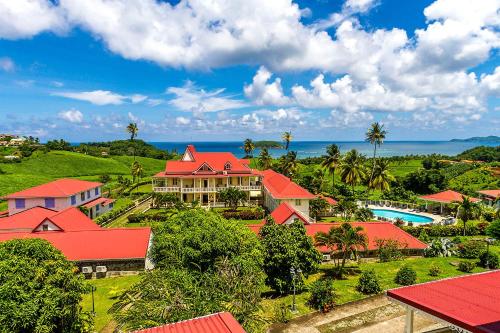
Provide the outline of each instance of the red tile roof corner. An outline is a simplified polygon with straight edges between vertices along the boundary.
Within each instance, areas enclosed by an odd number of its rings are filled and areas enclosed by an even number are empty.
[[[309,220],[291,206],[286,202],[282,202],[270,215],[273,219],[276,224],[282,224],[286,222],[289,218],[295,214],[305,225],[309,224]]]
[[[4,196],[4,199],[19,198],[63,197],[67,197],[85,191],[104,185],[99,182],[93,182],[76,179],[63,178],[54,181],[30,188]]]
[[[466,196],[461,194],[461,193],[451,190],[447,190],[437,193],[428,195],[420,196],[419,198],[423,200],[444,203],[461,202],[463,201],[462,196],[467,197],[472,201],[477,202],[481,200],[476,198]]]
[[[316,197],[305,189],[292,181],[287,177],[270,169],[260,172],[263,176],[263,183],[265,187],[271,194],[274,198],[279,199],[313,199]]]
[[[136,333],[246,333],[245,331],[231,314],[227,312],[221,312],[213,314],[165,325],[151,328],[134,331]]]

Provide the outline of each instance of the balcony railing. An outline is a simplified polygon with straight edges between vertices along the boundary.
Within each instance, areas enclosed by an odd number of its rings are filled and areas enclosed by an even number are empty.
[[[229,186],[205,187],[185,187],[181,188],[180,186],[165,187],[153,186],[153,191],[156,192],[179,193],[208,193],[219,192],[230,187],[234,187],[239,189],[243,191],[258,191],[263,188],[259,185],[244,185],[234,186]]]

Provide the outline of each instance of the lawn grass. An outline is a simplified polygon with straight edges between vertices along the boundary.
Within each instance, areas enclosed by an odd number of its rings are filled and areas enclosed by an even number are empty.
[[[403,261],[396,261],[384,263],[373,261],[361,263],[359,266],[352,266],[356,269],[363,270],[373,269],[379,278],[380,284],[383,290],[399,287],[393,280],[397,272],[402,266],[406,264],[412,267],[417,273],[417,283],[421,283],[455,276],[464,275],[465,273],[458,271],[457,267],[450,264],[465,260],[458,258],[408,258]],[[342,280],[335,280],[334,284],[337,296],[337,304],[342,304],[353,301],[359,300],[368,296],[358,292],[356,289],[359,277],[359,273],[354,275],[348,275]],[[281,297],[265,297],[262,302],[262,310],[261,314],[268,319],[272,319],[272,315],[276,306],[282,303],[288,305],[292,304],[292,295],[288,295]],[[311,294],[307,291],[297,294],[297,306],[298,312],[294,316],[299,316],[315,311],[306,304]],[[309,276],[306,282],[306,286],[318,279],[331,275],[333,265],[322,264],[319,272],[313,275]],[[429,268],[432,264],[441,268],[441,274],[436,277],[429,276]],[[481,267],[476,267],[473,272],[478,272],[485,271]]]
[[[133,157],[129,156],[112,156],[108,158],[96,157],[73,152],[61,151],[53,151],[46,153],[39,151],[34,153],[31,157],[22,159],[20,163],[7,163],[0,165],[5,174],[0,174],[0,195],[4,195],[27,188],[45,183],[59,178],[68,177],[80,178],[87,180],[98,180],[99,176],[104,174],[115,175],[129,175]],[[137,161],[143,166],[145,176],[150,176],[164,169],[165,161],[142,157],[136,157]]]
[[[95,310],[96,314],[94,323],[95,325],[95,330],[99,332],[112,320],[112,316],[108,312],[115,301],[115,297],[132,285],[140,280],[140,275],[130,275],[132,276],[127,276],[107,278],[103,279],[91,280],[87,281],[95,287],[94,298]],[[91,293],[84,295],[82,302],[83,311],[92,311],[92,298]]]

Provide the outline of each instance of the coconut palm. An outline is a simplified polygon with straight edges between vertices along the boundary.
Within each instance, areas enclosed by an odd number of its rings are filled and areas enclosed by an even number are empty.
[[[270,154],[269,153],[267,148],[262,148],[258,160],[258,162],[261,168],[265,170],[271,168],[272,164],[272,158]]]
[[[351,217],[357,211],[358,207],[355,201],[347,199],[342,199],[337,202],[337,203],[334,208],[336,213],[341,215],[344,219],[346,221],[348,221]]]
[[[481,210],[480,211],[480,206],[474,202],[468,197],[464,196],[462,196],[462,201],[458,207],[457,214],[458,217],[462,220],[463,224],[463,236],[466,236],[466,222],[477,217],[480,216]]]
[[[321,166],[325,168],[332,176],[332,191],[334,191],[335,187],[335,171],[339,165],[341,157],[340,150],[338,146],[334,144],[332,144],[327,147],[327,154],[324,159],[321,163]]]
[[[379,160],[373,170],[373,173],[370,181],[368,185],[370,189],[378,189],[384,192],[390,189],[391,182],[395,181],[395,177],[390,173],[389,168],[389,160]]]
[[[138,161],[134,161],[131,168],[131,173],[133,177],[133,181],[134,183],[136,179],[139,180],[141,179],[144,173],[144,170],[142,166]]]
[[[130,135],[131,136],[130,139],[132,142],[137,136],[137,134],[139,130],[136,123],[129,123],[129,124],[126,128],[126,130]]]
[[[372,179],[373,178],[375,169],[376,161],[376,154],[377,146],[381,147],[388,131],[384,130],[384,126],[377,122],[371,124],[371,126],[366,133],[366,141],[371,143],[374,147],[373,160],[372,172],[370,178],[370,183]]]
[[[282,134],[282,138],[285,143],[285,149],[288,151],[290,143],[293,137],[292,136],[291,131],[287,131],[289,132],[285,132]]]
[[[347,153],[342,159],[339,168],[340,172],[340,176],[343,182],[347,184],[351,185],[353,196],[354,194],[354,186],[363,180],[365,176],[365,168],[363,163],[364,159],[362,155],[359,154],[357,150],[353,149]]]
[[[349,223],[344,223],[339,227],[334,227],[330,229],[328,233],[322,232],[318,232],[315,236],[315,242],[317,246],[326,246],[333,252],[339,253],[340,257],[335,262],[338,272],[340,278],[342,278],[346,261],[352,254],[356,259],[358,249],[362,248],[366,250],[368,242],[366,234],[362,231],[364,230],[361,226],[354,227]]]
[[[255,146],[252,140],[248,138],[244,142],[243,148],[245,152],[248,157],[251,157],[253,152],[255,148]]]
[[[297,153],[294,151],[289,151],[286,155],[281,157],[280,160],[280,168],[283,174],[286,176],[291,178],[295,173],[297,169]]]

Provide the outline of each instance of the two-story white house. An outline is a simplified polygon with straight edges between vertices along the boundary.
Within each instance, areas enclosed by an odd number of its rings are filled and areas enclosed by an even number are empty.
[[[88,217],[93,218],[113,208],[113,199],[102,198],[102,184],[98,182],[93,182],[74,179],[60,179],[54,181],[14,193],[8,195],[3,198],[8,201],[8,212],[9,216],[16,214],[34,207],[42,207],[57,211],[61,211],[69,207],[85,206],[89,210]]]
[[[198,152],[193,145],[188,145],[181,160],[175,161],[167,161],[165,171],[156,174],[153,178],[152,184],[154,192],[167,193],[173,193],[177,195],[182,202],[190,202],[197,201],[203,206],[219,206],[223,205],[218,198],[218,192],[229,187],[235,187],[245,192],[248,196],[248,202],[261,196],[261,175],[250,168],[248,160],[235,157],[232,153],[226,152]]]

